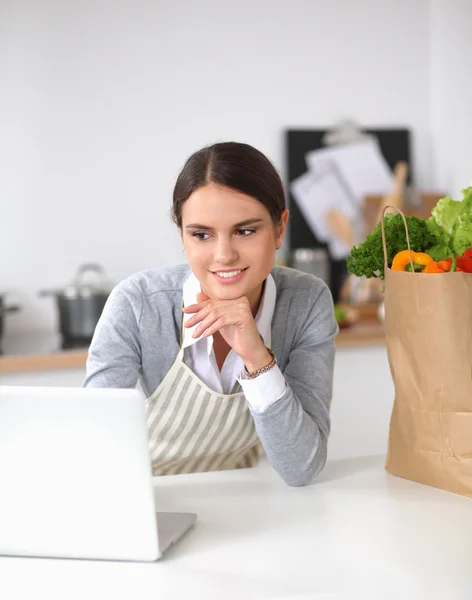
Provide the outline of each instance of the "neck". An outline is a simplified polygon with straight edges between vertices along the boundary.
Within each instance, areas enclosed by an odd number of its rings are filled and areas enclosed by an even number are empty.
[[[266,281],[264,280],[259,289],[255,291],[254,296],[255,297],[248,297],[253,317],[255,317],[258,311],[264,290]]]

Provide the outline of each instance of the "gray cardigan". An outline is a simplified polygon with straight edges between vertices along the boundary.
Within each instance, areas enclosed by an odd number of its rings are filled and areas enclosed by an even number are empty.
[[[336,336],[338,328],[335,320],[331,293],[323,281],[309,274],[285,267],[273,266],[272,273],[276,286],[276,302],[272,322],[272,346],[287,384],[285,395],[260,414],[253,413],[256,430],[269,461],[286,483],[295,486],[308,484],[323,468],[327,455],[327,444],[330,428],[329,408],[331,400]],[[173,363],[179,350],[179,331],[183,285],[190,272],[187,264],[148,270],[134,274],[117,285],[109,296],[89,349],[85,387],[135,388],[139,380],[147,396],[151,395],[163,379]]]

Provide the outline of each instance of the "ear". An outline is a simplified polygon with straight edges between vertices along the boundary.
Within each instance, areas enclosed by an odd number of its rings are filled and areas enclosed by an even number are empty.
[[[280,223],[277,225],[276,244],[276,249],[280,249],[284,237],[289,216],[289,211],[285,208],[281,215]]]

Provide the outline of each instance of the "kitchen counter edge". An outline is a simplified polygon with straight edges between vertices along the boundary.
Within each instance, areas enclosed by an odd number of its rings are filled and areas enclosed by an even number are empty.
[[[40,354],[24,354],[4,355],[0,356],[0,374],[4,373],[42,371],[64,369],[84,368],[88,352],[85,348],[76,350],[60,350],[55,352]],[[341,329],[336,339],[336,345],[337,349],[360,347],[372,345],[385,345],[384,329],[382,323],[362,323],[345,329]]]

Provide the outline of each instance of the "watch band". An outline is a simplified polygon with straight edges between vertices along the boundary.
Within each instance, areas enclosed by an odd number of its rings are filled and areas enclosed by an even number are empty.
[[[246,376],[250,379],[254,379],[260,375],[268,371],[274,367],[277,363],[277,360],[275,354],[270,348],[266,347],[272,358],[271,362],[267,365],[261,368],[251,372],[248,371],[246,367],[244,367],[246,372]]]

